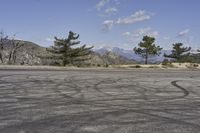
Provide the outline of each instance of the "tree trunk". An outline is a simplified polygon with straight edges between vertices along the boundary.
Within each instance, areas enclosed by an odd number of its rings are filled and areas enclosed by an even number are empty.
[[[145,59],[145,64],[148,64],[148,62],[147,59],[148,61],[147,55]]]
[[[8,62],[11,63],[11,59],[13,51],[11,50],[9,54]]]
[[[0,57],[1,63],[4,63],[3,58],[1,53],[0,52]]]
[[[148,53],[146,53],[145,60],[145,64],[148,64]]]
[[[16,50],[14,50],[12,56],[13,62],[15,65],[16,61]]]

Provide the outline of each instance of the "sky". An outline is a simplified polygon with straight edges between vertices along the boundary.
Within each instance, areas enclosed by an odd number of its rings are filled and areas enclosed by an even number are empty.
[[[156,45],[159,45],[165,49],[171,49],[173,43],[181,42],[186,46],[190,46],[194,49],[200,48],[200,0],[1,0],[0,7],[0,29],[10,36],[15,35],[17,39],[20,39],[34,42],[42,46],[48,47],[53,45],[54,37],[63,38],[67,37],[69,30],[80,34],[80,38],[81,44],[85,44],[89,46],[94,46],[95,48],[110,47],[118,47],[126,49],[133,49],[141,41],[143,36],[148,35],[156,38]]]

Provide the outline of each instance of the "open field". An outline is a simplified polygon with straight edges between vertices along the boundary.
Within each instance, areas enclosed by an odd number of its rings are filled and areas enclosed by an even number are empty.
[[[108,70],[87,70],[75,70],[57,71],[53,70],[49,71],[25,70],[0,70],[0,132],[3,133],[97,133],[174,133],[200,133],[200,71],[182,70],[167,70],[155,69],[140,70],[136,69],[132,70],[122,70],[118,69]]]

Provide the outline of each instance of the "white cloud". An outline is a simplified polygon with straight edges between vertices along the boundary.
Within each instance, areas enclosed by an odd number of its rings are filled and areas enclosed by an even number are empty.
[[[109,15],[114,14],[119,11],[118,10],[116,7],[110,7],[112,8],[108,8],[105,10],[105,14]]]
[[[154,31],[152,28],[148,27],[146,28],[142,28],[135,31],[131,33],[130,32],[126,32],[122,34],[122,35],[126,37],[128,43],[138,42],[141,41],[142,37],[146,35],[153,37],[155,37],[155,38],[159,36],[159,32],[158,31]]]
[[[144,11],[146,10],[140,10],[136,12],[135,13],[128,17],[123,18],[119,18],[117,21],[111,20],[107,20],[103,22],[104,27],[109,30],[111,30],[113,26],[113,25],[120,24],[132,24],[138,22],[144,21],[150,19],[151,19],[151,18],[154,14],[155,13],[151,13]],[[113,9],[115,8],[108,10],[107,13],[110,12],[114,11],[113,10],[117,11],[117,9]],[[158,33],[154,32],[156,33],[152,33],[151,35],[157,36]],[[144,31],[139,31],[142,32],[146,32]],[[142,30],[146,30],[148,29],[144,29]]]
[[[49,42],[53,42],[55,40],[53,39],[48,37],[44,39],[46,40],[45,41]]]
[[[178,35],[180,37],[187,35],[190,31],[190,29],[186,29],[184,30],[179,32]]]
[[[122,33],[122,36],[128,37],[132,34],[129,32],[126,32]]]
[[[114,22],[113,20],[105,20],[103,23],[103,27],[104,25],[103,30],[106,31],[111,30],[113,26]]]
[[[110,2],[110,0],[100,0],[98,4],[96,5],[96,9],[100,11],[106,4]]]
[[[155,14],[147,12],[144,10],[140,10],[127,17],[123,18],[119,18],[116,22],[118,24],[133,24],[134,23],[143,21],[151,19],[151,17]]]
[[[146,28],[142,28],[137,30],[133,35],[135,37],[139,37],[147,35],[152,37],[156,37],[160,34],[156,31],[153,31],[152,28],[148,27]]]

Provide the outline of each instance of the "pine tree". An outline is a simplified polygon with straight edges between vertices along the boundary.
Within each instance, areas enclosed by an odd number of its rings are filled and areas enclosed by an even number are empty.
[[[149,63],[148,62],[148,57],[151,55],[155,56],[156,55],[160,55],[160,51],[163,49],[159,47],[161,46],[157,46],[153,43],[155,42],[155,38],[154,37],[144,36],[143,39],[143,41],[138,44],[139,47],[138,48],[136,47],[132,50],[134,50],[136,54],[141,55],[144,59],[145,57],[145,64]]]
[[[57,59],[61,59],[63,63],[64,67],[65,66],[68,64],[73,64],[75,62],[80,62],[88,59],[87,57],[90,53],[91,52],[90,50],[94,47],[86,47],[86,45],[79,47],[75,46],[80,44],[80,41],[75,41],[80,37],[77,34],[71,31],[70,30],[68,37],[65,39],[60,39],[56,37],[55,36],[54,47],[53,45],[50,49],[46,49],[53,54],[53,57],[51,58]]]
[[[173,43],[173,48],[171,52],[172,52],[172,53],[168,55],[166,54],[164,54],[164,57],[175,59],[177,62],[184,62],[185,58],[186,60],[188,56],[189,58],[190,53],[189,52],[191,49],[191,47],[183,47],[183,43],[175,43],[174,45]]]

